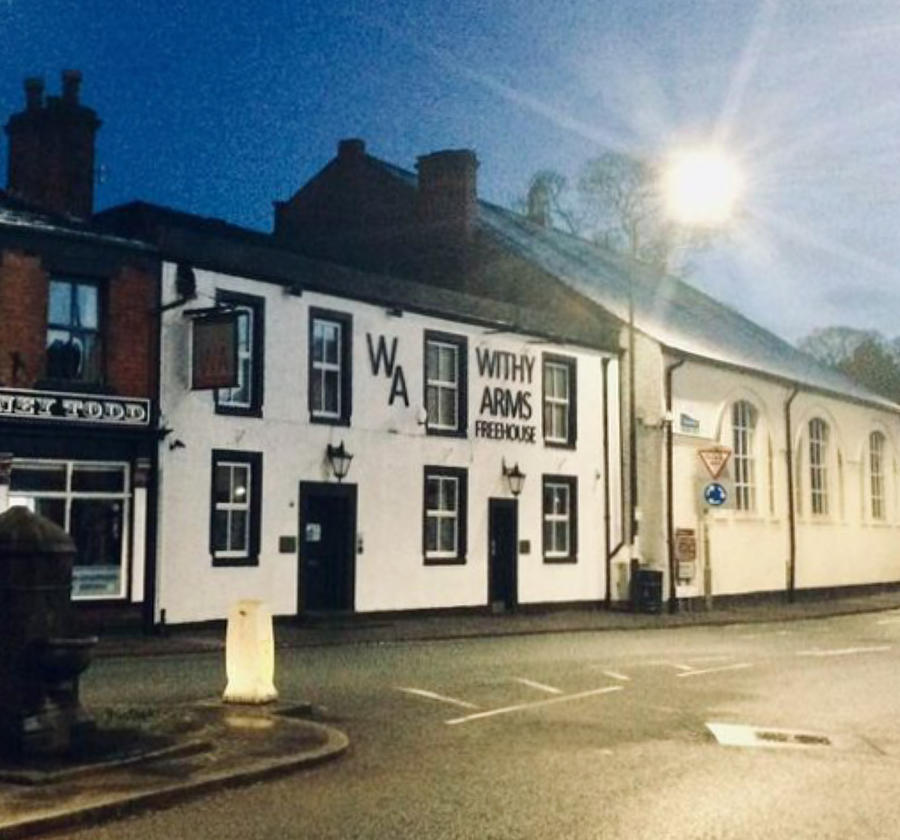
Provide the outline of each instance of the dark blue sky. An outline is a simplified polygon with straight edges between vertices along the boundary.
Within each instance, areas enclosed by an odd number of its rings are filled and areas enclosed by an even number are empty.
[[[898,179],[900,7],[893,0],[838,2],[687,0],[562,0],[543,5],[527,0],[367,2],[261,0],[255,3],[130,0],[0,0],[0,23],[6,42],[0,56],[0,116],[23,107],[22,79],[42,74],[51,93],[58,93],[61,68],[83,70],[82,98],[103,119],[97,155],[107,174],[96,195],[99,208],[138,197],[269,231],[273,200],[286,198],[331,158],[340,137],[363,136],[371,153],[411,169],[418,154],[450,147],[472,147],[480,157],[480,195],[506,205],[523,192],[532,171],[549,166],[573,176],[584,161],[607,147],[658,155],[676,143],[715,135],[745,162],[748,186],[745,208],[728,239],[699,262],[696,284],[791,339],[830,322],[872,327],[894,334],[900,303],[900,183]]]

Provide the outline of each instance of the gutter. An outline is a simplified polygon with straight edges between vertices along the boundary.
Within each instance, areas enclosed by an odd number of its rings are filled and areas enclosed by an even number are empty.
[[[799,387],[794,384],[793,389],[784,406],[786,442],[787,492],[789,535],[789,547],[787,585],[787,594],[788,602],[793,603],[795,596],[796,542],[796,531],[794,489],[794,471],[792,445],[791,404],[799,392]]]
[[[665,422],[666,430],[665,452],[666,482],[666,520],[668,555],[669,585],[669,613],[677,613],[676,584],[675,586],[676,572],[674,509],[674,460],[673,456],[674,440],[672,409],[673,373],[680,367],[685,364],[686,359],[682,358],[665,368],[665,402],[666,418]]]

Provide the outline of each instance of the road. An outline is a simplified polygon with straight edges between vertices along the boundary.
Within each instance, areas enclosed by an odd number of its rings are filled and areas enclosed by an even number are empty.
[[[283,697],[309,700],[321,707],[320,716],[348,733],[353,747],[343,759],[308,771],[61,836],[90,840],[301,838],[630,838],[741,838],[897,838],[900,834],[900,615],[900,611],[787,623],[315,648],[279,651],[276,680]],[[223,688],[221,656],[195,655],[154,659],[99,661],[87,673],[82,692],[87,703],[154,701],[164,703],[209,697]],[[741,725],[718,733],[743,745],[720,744],[707,724]]]

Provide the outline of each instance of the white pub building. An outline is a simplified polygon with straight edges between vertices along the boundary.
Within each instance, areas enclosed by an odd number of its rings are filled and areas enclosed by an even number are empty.
[[[262,598],[277,616],[336,611],[369,612],[599,602],[608,596],[610,547],[621,539],[618,356],[592,327],[589,340],[549,311],[531,311],[458,293],[317,262],[272,247],[262,236],[144,204],[114,210],[116,224],[154,225],[162,253],[160,410],[163,438],[159,454],[155,622],[178,623],[223,618],[236,598]],[[237,314],[237,385],[203,390],[203,331],[225,312]]]

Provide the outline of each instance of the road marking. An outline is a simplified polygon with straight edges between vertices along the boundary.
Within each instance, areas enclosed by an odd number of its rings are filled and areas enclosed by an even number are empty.
[[[819,657],[852,655],[864,653],[883,652],[891,649],[891,645],[885,645],[881,646],[875,646],[837,649],[815,649],[811,650],[797,651],[795,655],[802,656],[814,656]]]
[[[879,620],[876,623],[879,625],[884,625],[895,624],[900,623],[900,617],[894,617],[896,618],[891,618]]]
[[[479,709],[478,705],[469,702],[446,696],[426,690],[408,687],[397,687],[398,691],[439,701],[469,709]]]
[[[665,661],[653,661],[648,664],[653,665],[669,667],[684,671],[694,671],[693,666],[690,665]]]
[[[706,655],[708,656],[694,657],[689,658],[691,663],[698,663],[722,661],[727,661],[733,657],[729,655]]]
[[[540,683],[526,678],[514,677],[513,680],[527,686],[553,694],[563,694],[562,690],[555,687]]]
[[[676,677],[680,678],[685,677],[690,677],[710,674],[743,669],[752,667],[752,663],[740,663],[730,665],[698,670],[694,670],[677,674]]]
[[[630,677],[621,673],[609,670],[603,670],[602,673],[606,676],[621,681],[630,681]]]
[[[519,704],[476,713],[459,718],[451,719],[444,722],[448,725],[455,725],[471,721],[510,713],[584,698],[623,690],[624,686],[610,686],[569,695],[565,695],[545,700]]]
[[[831,746],[831,739],[820,733],[799,731],[776,728],[712,722],[707,722],[706,726],[714,736],[719,744],[729,746],[783,748],[806,748]]]

